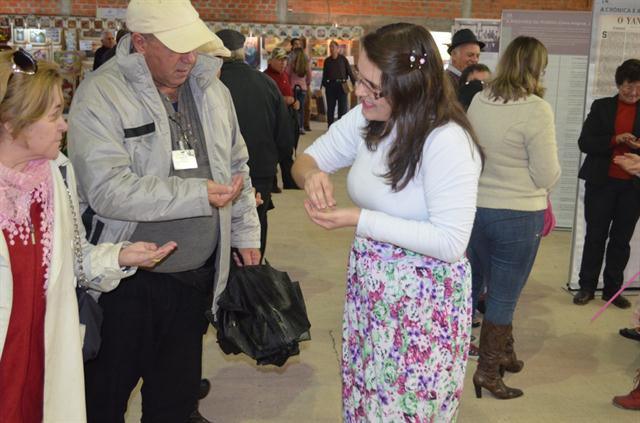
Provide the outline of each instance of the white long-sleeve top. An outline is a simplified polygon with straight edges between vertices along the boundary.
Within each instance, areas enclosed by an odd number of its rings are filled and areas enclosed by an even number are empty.
[[[379,144],[375,151],[368,151],[363,136],[363,129],[367,123],[359,106],[353,109],[330,127],[329,131],[319,138],[304,152],[314,158],[322,172],[333,173],[342,168],[351,166],[347,181],[348,192],[354,203],[362,209],[356,231],[357,235],[389,243],[448,262],[455,262],[463,256],[468,243],[475,215],[478,181],[481,169],[481,156],[468,134],[458,124],[450,123],[433,130],[425,142],[420,163],[415,176],[403,190],[394,193],[383,175],[388,172],[387,155],[395,136],[394,131]]]

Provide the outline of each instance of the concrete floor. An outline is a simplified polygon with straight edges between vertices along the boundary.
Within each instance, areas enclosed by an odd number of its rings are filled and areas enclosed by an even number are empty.
[[[533,271],[521,297],[514,322],[517,352],[526,364],[522,373],[506,376],[506,384],[525,390],[525,396],[511,401],[499,401],[483,390],[483,399],[475,399],[471,379],[477,362],[470,360],[458,419],[460,423],[595,422],[640,423],[640,412],[622,410],[611,406],[611,397],[630,392],[636,369],[640,367],[640,344],[618,336],[618,329],[630,325],[632,312],[611,307],[593,324],[589,319],[604,302],[598,299],[583,307],[573,306],[570,295],[564,288],[568,273],[571,233],[558,231],[543,240]],[[218,349],[212,329],[206,336],[203,358],[203,376],[212,381],[212,392],[199,404],[202,414],[218,423],[325,423],[341,421],[341,405],[339,363],[341,324],[347,257],[354,230],[326,231],[308,221],[302,205],[304,194],[301,190],[274,194],[276,209],[270,212],[267,258],[275,268],[288,271],[293,280],[300,280],[312,326],[312,341],[301,344],[301,354],[289,360],[283,368],[259,367],[245,356],[226,356]],[[344,171],[334,176],[338,205],[348,204]],[[126,422],[140,421],[140,395],[138,389],[132,396]],[[300,151],[322,133],[326,125],[314,122],[310,133],[301,138]]]

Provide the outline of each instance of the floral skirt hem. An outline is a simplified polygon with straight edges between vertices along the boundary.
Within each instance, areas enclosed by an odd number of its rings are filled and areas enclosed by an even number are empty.
[[[448,263],[389,244],[356,236],[351,250],[343,324],[342,374],[343,378],[343,416],[345,422],[413,423],[454,421],[457,415],[459,400],[462,392],[471,327],[471,268],[466,258],[454,263]]]

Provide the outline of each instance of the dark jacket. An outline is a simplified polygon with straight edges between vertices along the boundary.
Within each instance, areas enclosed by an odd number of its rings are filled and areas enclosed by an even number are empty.
[[[116,47],[114,45],[114,47],[108,50],[102,55],[101,59],[100,59],[102,63],[100,64],[96,67],[95,60],[94,63],[94,70],[102,64],[106,63],[108,60],[115,56],[116,51]]]
[[[276,167],[280,158],[291,154],[294,143],[293,132],[284,99],[275,83],[270,77],[241,61],[233,61],[223,63],[220,79],[228,88],[232,96],[241,133],[248,148],[249,156],[250,177],[255,178],[273,177],[276,173]]]
[[[107,57],[107,53],[111,50],[113,50],[113,48],[109,48],[102,46],[96,50],[94,56],[93,70],[95,70],[99,67],[115,54],[115,51],[110,54]]]
[[[612,138],[615,134],[615,123],[617,111],[618,95],[595,100],[592,104],[590,111],[583,125],[578,142],[580,150],[585,153],[586,157],[578,175],[582,180],[601,186],[607,182],[609,169],[611,162],[613,150],[610,143]],[[632,132],[636,137],[640,137],[640,104],[638,107]],[[640,151],[631,149],[637,155]]]
[[[458,99],[463,106],[466,112],[467,111],[474,97],[477,93],[482,91],[484,87],[483,82],[479,80],[473,80],[459,87],[455,87],[458,89]]]
[[[460,81],[460,76],[454,73],[448,69],[446,69],[445,73],[449,78],[456,93],[456,95],[459,91]]]
[[[338,82],[345,82],[349,78],[354,85],[356,80],[351,67],[346,57],[340,54],[335,60],[332,56],[328,56],[324,61],[322,79],[322,86],[327,87],[329,83]]]

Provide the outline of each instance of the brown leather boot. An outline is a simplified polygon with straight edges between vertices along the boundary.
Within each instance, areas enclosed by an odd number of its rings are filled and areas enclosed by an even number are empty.
[[[524,362],[522,360],[518,360],[514,348],[514,339],[512,333],[513,329],[512,325],[508,325],[508,332],[509,330],[507,341],[505,345],[505,349],[501,360],[500,367],[500,372],[503,377],[505,370],[512,373],[517,373],[522,370],[524,366]]]
[[[623,396],[617,396],[613,398],[613,404],[621,408],[632,410],[640,410],[640,368],[634,380],[634,384],[635,388],[628,394]]]
[[[522,396],[523,392],[519,389],[509,387],[505,385],[500,374],[500,368],[506,346],[510,332],[509,325],[496,325],[485,319],[483,322],[480,337],[480,354],[477,368],[473,378],[473,382],[477,399],[482,397],[482,388],[488,389],[497,399],[510,399]]]

